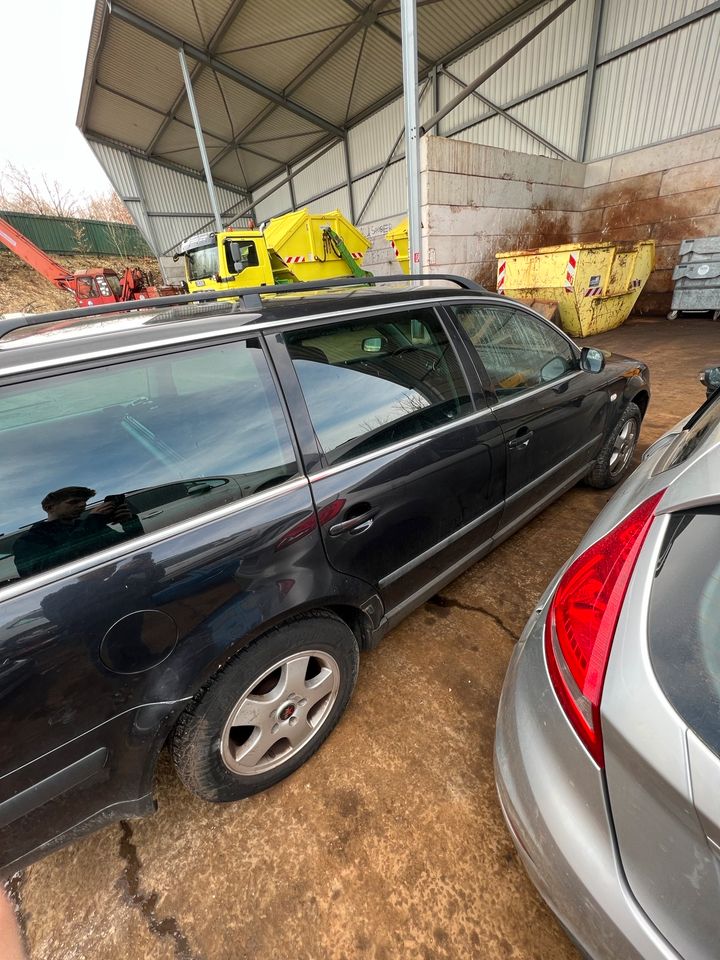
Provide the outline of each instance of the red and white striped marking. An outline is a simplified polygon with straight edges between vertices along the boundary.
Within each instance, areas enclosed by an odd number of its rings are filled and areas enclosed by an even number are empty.
[[[642,286],[642,280],[638,278],[634,278],[631,282],[630,284],[630,288],[637,288]]]
[[[572,252],[569,256],[566,272],[565,291],[572,293],[573,289],[577,264],[577,255]]]
[[[398,248],[394,240],[391,240],[391,246],[394,252],[394,254],[396,258],[400,256],[400,253]]]
[[[602,287],[598,286],[594,287],[589,287],[585,292],[585,297],[592,297],[600,295],[602,291]]]
[[[289,264],[303,263],[309,260],[311,261],[315,258],[311,257],[307,258],[304,256],[291,256],[285,258],[285,262]]]
[[[497,285],[497,292],[503,296],[505,292],[506,268],[506,260],[502,260],[498,262]]]

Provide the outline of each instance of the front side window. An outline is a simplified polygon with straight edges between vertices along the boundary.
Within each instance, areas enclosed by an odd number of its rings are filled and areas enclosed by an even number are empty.
[[[314,427],[329,464],[346,461],[431,429],[448,424],[474,411],[468,388],[453,350],[433,310],[421,309],[299,330],[286,335],[285,340],[304,393]]]
[[[219,272],[219,268],[217,248],[214,244],[190,251],[185,254],[188,270],[189,279],[194,281],[213,277]]]
[[[295,459],[284,417],[264,355],[257,338],[241,342],[186,351],[4,387],[0,391],[0,478],[3,494],[0,528],[0,586],[233,502],[280,483],[296,473]]]
[[[531,315],[509,307],[484,305],[463,305],[451,309],[468,335],[490,379],[491,387],[499,399],[515,395],[558,379],[578,368],[578,362],[570,343],[556,330]]]

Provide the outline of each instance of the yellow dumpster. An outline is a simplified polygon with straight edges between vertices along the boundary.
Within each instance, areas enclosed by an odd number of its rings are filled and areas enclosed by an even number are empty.
[[[263,231],[267,247],[279,256],[299,281],[304,282],[350,275],[342,251],[322,227],[329,227],[341,240],[349,254],[356,263],[361,263],[364,256],[370,246],[370,241],[338,210],[322,214],[310,214],[305,208],[270,220]]]
[[[632,245],[609,242],[566,244],[529,250],[497,253],[498,268],[497,287],[498,292],[520,300],[551,300],[557,302],[562,327],[569,334],[580,337],[591,336],[619,326],[627,319],[654,266],[655,260],[655,244],[652,239]]]
[[[385,235],[385,239],[390,243],[394,251],[395,257],[405,275],[409,273],[409,226],[407,218],[402,221]]]

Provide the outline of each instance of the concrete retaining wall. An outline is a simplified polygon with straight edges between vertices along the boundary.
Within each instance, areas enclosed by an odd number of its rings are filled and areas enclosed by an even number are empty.
[[[673,286],[672,273],[682,238],[720,235],[720,130],[679,139],[588,164],[557,160],[436,137],[425,137],[421,143],[423,247],[428,268],[434,272],[455,272],[472,277],[495,290],[496,252],[578,241],[611,240],[632,242],[653,237],[656,243],[658,262],[636,306],[640,312],[666,313],[669,309]]]

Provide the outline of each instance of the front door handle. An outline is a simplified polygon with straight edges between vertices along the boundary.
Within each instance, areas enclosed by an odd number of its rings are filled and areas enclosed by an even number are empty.
[[[357,535],[366,532],[372,526],[377,510],[368,511],[336,524],[329,528],[329,535],[335,537],[347,532]]]
[[[526,428],[522,428],[515,437],[508,442],[508,446],[513,449],[526,448],[529,444],[533,436],[533,431]]]

